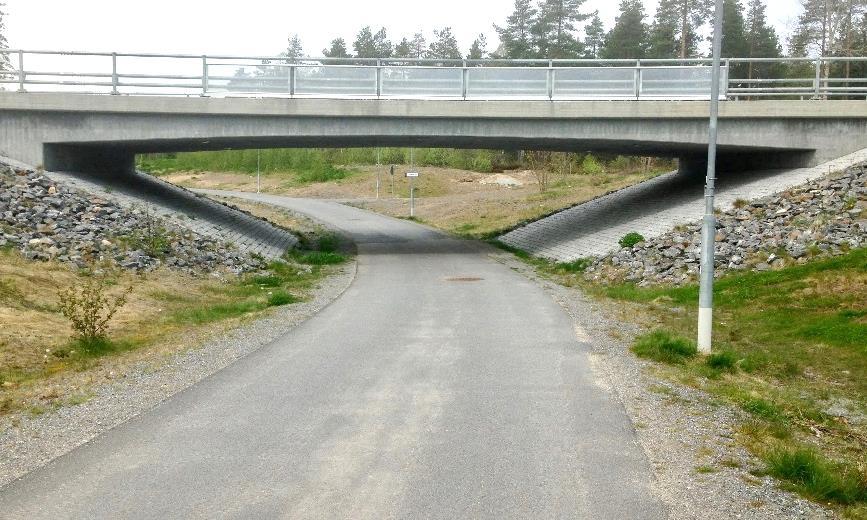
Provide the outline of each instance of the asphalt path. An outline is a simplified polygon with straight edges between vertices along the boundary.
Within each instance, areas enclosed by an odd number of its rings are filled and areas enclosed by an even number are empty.
[[[146,412],[0,490],[0,519],[114,518],[566,518],[599,519],[664,518],[667,513],[652,492],[653,477],[629,419],[612,393],[600,384],[589,363],[589,345],[578,340],[570,318],[540,286],[491,259],[488,245],[451,238],[420,225],[329,202],[242,194],[307,214],[339,229],[358,244],[358,278],[338,300],[289,333]]]

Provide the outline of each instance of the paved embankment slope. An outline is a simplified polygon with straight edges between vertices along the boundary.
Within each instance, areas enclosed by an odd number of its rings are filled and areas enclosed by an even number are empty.
[[[278,258],[299,241],[294,235],[261,219],[206,198],[196,196],[193,192],[169,183],[150,175],[138,173],[115,177],[87,177],[65,173],[49,172],[50,177],[87,192],[96,193],[124,207],[147,207],[156,215],[163,217],[181,217],[185,219],[184,225],[200,234],[235,244],[242,251],[259,254],[266,258]]]
[[[704,177],[684,177],[674,172],[607,195],[520,227],[500,237],[502,242],[541,257],[563,262],[589,257],[601,256],[619,248],[618,242],[626,233],[637,232],[648,238],[659,236],[677,226],[700,220],[704,206],[703,193]],[[867,148],[816,167],[778,171],[720,174],[717,182],[716,205],[723,209],[729,209],[737,199],[749,200],[773,194],[867,160]]]
[[[276,517],[303,518],[661,518],[667,514],[651,492],[653,476],[627,416],[611,390],[597,383],[588,358],[589,344],[576,339],[570,317],[537,284],[488,258],[488,247],[447,237],[422,226],[331,203],[244,194],[252,198],[301,211],[335,226],[355,240],[359,250],[357,279],[341,298],[295,330],[135,419],[0,490],[0,508],[8,518],[85,518],[118,516],[144,518]]]

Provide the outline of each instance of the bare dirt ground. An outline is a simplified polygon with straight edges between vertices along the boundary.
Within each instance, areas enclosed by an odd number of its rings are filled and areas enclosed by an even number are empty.
[[[486,236],[650,178],[662,172],[658,170],[617,172],[606,172],[589,175],[549,175],[549,185],[543,193],[540,189],[536,174],[529,170],[515,170],[498,173],[481,173],[440,167],[414,167],[420,174],[414,183],[416,189],[415,214],[419,220],[446,231],[474,236]],[[409,217],[409,183],[405,175],[410,166],[397,165],[393,179],[387,166],[358,166],[349,177],[340,180],[298,186],[288,175],[270,174],[261,176],[261,192],[295,197],[340,199],[359,207],[396,217]],[[222,172],[180,172],[162,176],[165,180],[190,188],[256,191],[256,175]],[[377,174],[380,182],[379,199],[376,198]]]

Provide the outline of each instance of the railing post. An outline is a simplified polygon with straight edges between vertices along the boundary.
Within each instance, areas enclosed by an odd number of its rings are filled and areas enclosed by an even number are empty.
[[[117,55],[114,51],[112,54],[112,88],[111,95],[119,95],[118,86],[119,80],[118,82],[117,63]]]
[[[820,99],[821,87],[821,70],[822,58],[817,56],[815,67],[814,92],[814,99]]]
[[[724,63],[723,71],[724,77],[724,81],[722,85],[723,89],[722,90],[722,97],[728,100],[728,93],[731,79],[730,78],[730,60],[726,59]]]
[[[24,89],[25,81],[24,58],[24,54],[23,50],[18,50],[18,77],[19,85],[18,92],[25,92],[25,87]]]
[[[207,59],[206,55],[202,55],[202,91],[201,96],[206,98],[209,87],[208,74],[208,68]]]
[[[468,76],[469,72],[466,59],[462,63],[461,76],[461,80],[462,84],[461,89],[462,95],[462,99],[465,100],[467,99],[468,80]]]
[[[636,60],[636,66],[634,70],[634,96],[636,100],[640,99],[641,93],[641,79],[642,81],[641,72],[641,60]]]
[[[295,94],[296,84],[296,68],[295,64],[290,64],[289,69],[289,88],[290,98],[294,98]]]
[[[376,97],[379,98],[381,97],[382,87],[381,60],[378,59],[376,61]]]
[[[548,60],[547,81],[547,96],[550,102],[553,100],[554,86],[554,75],[553,60]]]

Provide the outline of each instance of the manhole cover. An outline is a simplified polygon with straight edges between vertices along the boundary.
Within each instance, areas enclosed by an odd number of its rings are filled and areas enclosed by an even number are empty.
[[[473,282],[482,280],[482,278],[478,277],[465,276],[463,277],[449,277],[445,278],[445,281],[456,282]]]

